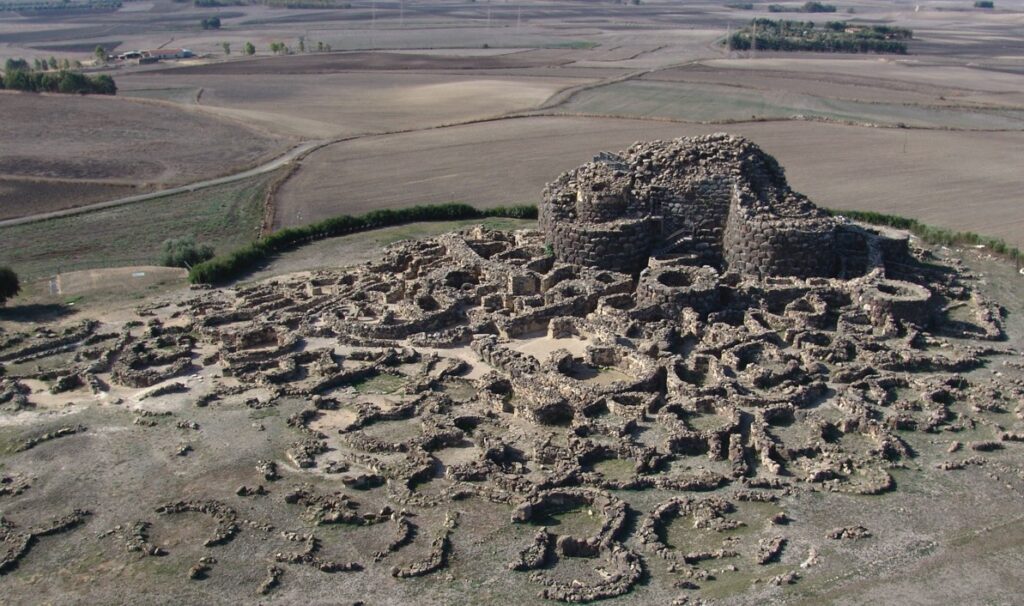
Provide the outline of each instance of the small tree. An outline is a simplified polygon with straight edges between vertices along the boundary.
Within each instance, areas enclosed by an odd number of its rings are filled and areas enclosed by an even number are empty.
[[[84,92],[89,89],[90,83],[87,77],[81,74],[74,72],[64,72],[58,84],[58,91],[65,94],[80,93]]]
[[[9,58],[5,61],[4,68],[5,73],[9,73],[15,71],[26,71],[30,68],[26,59],[17,58],[19,59]]]
[[[20,293],[20,283],[17,275],[10,267],[0,267],[0,305],[2,305],[9,299]]]
[[[117,87],[115,82],[112,77],[106,74],[97,75],[93,83],[93,92],[98,94],[115,95],[117,91]]]
[[[107,53],[102,45],[97,45],[94,50],[94,54],[97,64],[106,64],[107,60]]]
[[[57,70],[59,66],[58,60],[53,56],[51,56],[48,61],[49,68],[53,70]]]
[[[225,55],[230,55],[231,53],[230,43],[228,42],[222,42],[221,45]]]
[[[4,87],[9,90],[13,90],[28,91],[32,90],[32,85],[27,73],[23,70],[15,70],[13,71],[7,70],[4,75]]]
[[[161,264],[165,266],[190,268],[194,265],[213,257],[214,251],[212,247],[206,244],[198,245],[192,236],[186,236],[181,238],[165,240],[162,245]]]
[[[300,53],[305,53],[306,51],[305,40],[304,36],[300,36],[298,39],[298,49]]]
[[[246,42],[243,48],[243,54],[248,55],[254,55],[256,51],[254,45],[250,42]]]

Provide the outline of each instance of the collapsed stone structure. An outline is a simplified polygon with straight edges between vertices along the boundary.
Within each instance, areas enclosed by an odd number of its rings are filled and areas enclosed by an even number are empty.
[[[778,164],[746,140],[716,136],[639,145],[620,155],[607,154],[561,177],[546,190],[539,231],[500,232],[479,228],[389,247],[380,260],[353,268],[315,272],[226,290],[211,290],[114,331],[93,322],[54,332],[8,338],[0,349],[0,363],[24,364],[51,355],[77,350],[73,365],[7,376],[0,382],[0,405],[32,406],[25,382],[43,381],[69,394],[135,388],[146,403],[188,394],[197,407],[265,409],[297,401],[303,407],[284,421],[294,440],[281,461],[253,460],[254,479],[270,486],[238,489],[238,499],[274,499],[279,482],[316,478],[334,489],[286,488],[282,501],[315,525],[387,526],[390,541],[360,561],[331,561],[315,531],[281,535],[302,549],[275,554],[258,592],[271,592],[283,582],[285,566],[309,566],[326,573],[363,574],[381,564],[395,578],[410,579],[442,571],[459,545],[458,513],[478,499],[510,505],[509,524],[538,526],[502,566],[529,579],[544,598],[576,603],[624,595],[662,559],[682,591],[712,581],[708,563],[734,561],[760,566],[787,561],[793,543],[780,502],[805,490],[875,495],[896,488],[889,471],[914,455],[899,432],[953,433],[986,425],[1000,428],[991,441],[971,443],[978,454],[1018,442],[1024,434],[986,420],[985,411],[1013,409],[1024,390],[995,376],[972,377],[990,358],[1014,353],[995,345],[1004,335],[999,308],[982,297],[957,272],[921,263],[905,237],[832,218],[789,189]],[[222,502],[193,500],[162,505],[158,514],[206,513],[219,524],[206,545],[221,545],[253,527]],[[631,499],[615,489],[674,494],[642,513],[630,531]],[[665,537],[676,520],[715,546],[690,549]],[[586,532],[549,525],[557,517],[577,515],[595,524]],[[368,511],[351,494],[385,492],[388,507]],[[128,551],[153,552],[139,520]],[[569,560],[594,568],[591,577],[559,576]],[[760,511],[751,504],[776,507],[769,518],[740,521],[737,512]],[[214,377],[203,389],[175,380],[199,371]],[[215,561],[200,561],[197,574],[216,574]],[[768,579],[774,585],[797,581],[792,571]],[[747,541],[728,532],[753,526]],[[422,555],[399,563],[410,550]]]

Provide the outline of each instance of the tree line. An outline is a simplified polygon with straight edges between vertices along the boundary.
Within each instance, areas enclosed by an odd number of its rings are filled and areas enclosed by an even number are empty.
[[[763,19],[754,19],[750,24],[727,37],[723,44],[734,50],[808,51],[821,52],[907,54],[907,46],[905,41],[913,37],[912,31],[904,28],[885,26],[853,25],[840,21],[827,23],[820,29],[812,22]]]
[[[815,1],[809,1],[799,7],[794,7],[777,4],[773,4],[769,5],[768,10],[773,13],[790,12],[821,13],[834,13],[837,9],[835,5],[827,4]]]
[[[290,55],[294,52],[291,47],[282,42],[271,42],[268,49],[274,54]],[[314,52],[314,47],[306,45],[305,36],[300,36],[298,40],[298,53]],[[256,55],[256,47],[250,42],[245,42],[241,50],[242,54],[248,56]],[[329,45],[319,40],[315,47],[315,52],[330,52],[333,48]],[[232,51],[230,43],[222,41],[221,46],[225,55],[231,55]]]
[[[24,59],[7,59],[4,65],[4,73],[0,83],[0,89],[15,90],[27,92],[45,92],[71,94],[92,94],[115,95],[117,88],[113,78],[105,74],[92,77],[64,68],[42,71],[35,69]],[[47,68],[51,65],[48,61]]]

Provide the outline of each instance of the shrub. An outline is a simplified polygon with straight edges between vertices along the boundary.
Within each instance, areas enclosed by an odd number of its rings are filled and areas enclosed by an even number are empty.
[[[20,283],[17,275],[10,267],[0,267],[0,305],[2,305],[9,299],[20,293]]]
[[[214,250],[209,244],[198,245],[192,235],[180,238],[164,240],[162,247],[160,263],[165,266],[191,268],[196,265],[210,259],[214,256]]]
[[[823,3],[815,1],[808,1],[803,5],[802,10],[804,12],[813,13],[832,12],[836,12],[836,7],[833,5]]]
[[[974,8],[990,9],[994,9],[994,1],[990,0],[978,0],[974,2]]]

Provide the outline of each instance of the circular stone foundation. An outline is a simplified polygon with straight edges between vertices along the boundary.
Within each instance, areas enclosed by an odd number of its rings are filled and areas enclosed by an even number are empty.
[[[708,266],[698,267],[678,265],[670,266],[650,267],[641,274],[636,291],[637,302],[642,305],[658,305],[667,316],[674,316],[687,307],[706,312],[716,308],[720,304],[719,274],[715,269]]]

